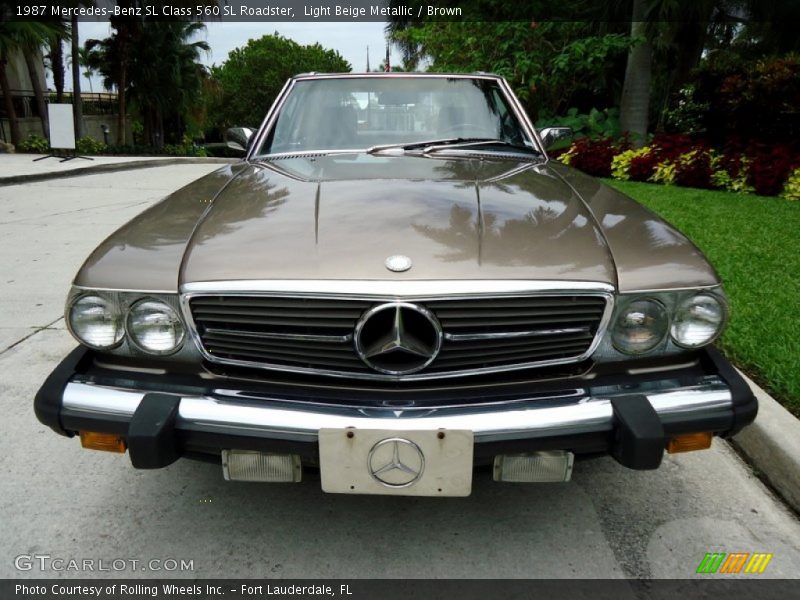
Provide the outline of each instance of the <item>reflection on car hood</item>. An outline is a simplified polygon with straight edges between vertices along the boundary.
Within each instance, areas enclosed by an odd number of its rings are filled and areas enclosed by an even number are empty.
[[[445,160],[355,155],[280,160],[250,167],[220,194],[189,242],[183,264],[182,282],[240,279],[570,279],[616,283],[614,265],[602,235],[591,214],[569,186],[543,166],[513,161]],[[384,265],[385,258],[399,253],[410,257],[414,266],[405,273],[390,273]]]
[[[91,255],[76,277],[75,284],[103,288],[177,291],[181,282],[248,279],[523,279],[600,281],[616,285],[622,291],[714,285],[719,280],[700,252],[682,234],[632,200],[596,180],[557,163],[372,156],[355,154],[284,159],[252,164],[242,163],[225,167],[189,185],[142,213],[103,242]],[[384,265],[385,258],[402,253],[413,259],[412,269],[402,273],[389,272]]]

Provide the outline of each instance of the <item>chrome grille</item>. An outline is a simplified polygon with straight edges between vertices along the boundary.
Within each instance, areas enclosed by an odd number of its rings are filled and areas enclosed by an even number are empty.
[[[368,368],[353,351],[353,332],[355,324],[361,315],[372,303],[365,301],[350,301],[303,298],[278,298],[258,296],[203,296],[193,298],[190,303],[193,318],[204,348],[211,356],[222,359],[308,368],[368,372]]]
[[[198,338],[208,358],[213,361],[238,365],[322,373],[330,375],[392,379],[373,370],[360,359],[355,350],[353,335],[358,319],[370,308],[391,300],[380,301],[363,299],[295,297],[233,294],[202,294],[189,298],[189,307]],[[444,377],[451,374],[520,368],[529,366],[572,362],[585,358],[602,324],[607,302],[606,295],[560,294],[453,299],[413,300],[432,312],[441,324],[444,337],[440,353],[432,364],[419,373],[404,378]]]

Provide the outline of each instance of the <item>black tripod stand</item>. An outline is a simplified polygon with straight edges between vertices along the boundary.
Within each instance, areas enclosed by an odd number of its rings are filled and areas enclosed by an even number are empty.
[[[64,162],[75,159],[93,160],[93,158],[85,156],[79,155],[76,153],[70,155],[68,154],[51,154],[53,153],[32,160],[34,162],[42,160],[49,158],[55,158],[62,159],[58,162]]]

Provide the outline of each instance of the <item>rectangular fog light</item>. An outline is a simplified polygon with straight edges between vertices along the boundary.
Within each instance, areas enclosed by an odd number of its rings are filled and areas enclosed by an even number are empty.
[[[494,460],[493,477],[495,481],[508,482],[565,482],[570,480],[573,466],[574,456],[572,452],[558,451],[540,451],[532,453],[507,455],[497,455]]]
[[[264,482],[300,482],[302,477],[302,467],[299,455],[265,453],[256,451],[229,449],[231,450],[222,450],[222,461],[224,480],[235,481]]]

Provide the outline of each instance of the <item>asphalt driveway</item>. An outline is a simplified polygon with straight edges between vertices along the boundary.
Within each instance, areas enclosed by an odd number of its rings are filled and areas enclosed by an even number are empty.
[[[33,395],[50,370],[76,344],[63,327],[63,301],[72,277],[88,252],[110,232],[162,196],[217,167],[213,165],[186,165],[91,175],[0,188],[0,400],[2,420],[0,442],[0,577],[84,576],[295,577],[691,577],[706,552],[767,552],[775,554],[764,576],[797,578],[800,571],[800,521],[769,492],[724,441],[717,440],[709,451],[667,457],[659,472],[632,472],[607,458],[577,463],[571,483],[524,486],[491,483],[488,472],[479,474],[471,497],[464,499],[416,499],[326,495],[313,475],[300,485],[225,483],[218,465],[182,461],[159,471],[135,471],[125,456],[81,450],[78,440],[58,437],[36,421],[32,408]],[[125,570],[117,572],[41,570],[38,564],[51,560],[14,560],[20,556],[46,556],[63,559],[94,560],[95,569],[116,559],[125,561]],[[192,571],[141,571],[141,565],[151,560],[191,561]]]

